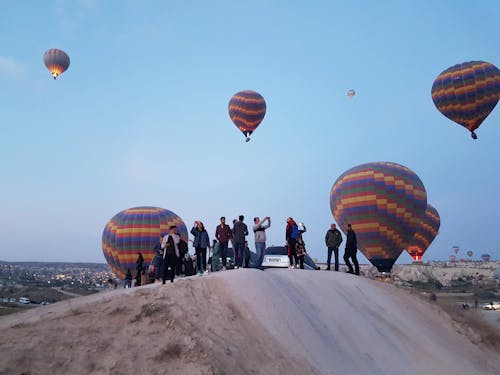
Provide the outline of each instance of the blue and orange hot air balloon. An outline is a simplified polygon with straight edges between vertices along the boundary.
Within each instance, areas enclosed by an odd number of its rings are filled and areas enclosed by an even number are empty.
[[[135,207],[124,210],[113,216],[105,226],[102,237],[102,247],[105,258],[112,271],[119,277],[123,279],[129,268],[135,277],[136,262],[139,252],[143,254],[144,261],[143,267],[148,267],[155,254],[153,248],[159,241],[160,234],[166,234],[171,226],[177,226],[177,232],[184,241],[188,242],[188,234],[186,226],[180,217],[174,213],[166,209],[155,207]]]
[[[45,65],[55,80],[61,74],[69,68],[70,62],[69,56],[63,51],[58,49],[48,49],[44,54],[43,60]]]
[[[438,233],[440,226],[440,217],[436,209],[428,203],[424,216],[420,219],[417,231],[413,235],[412,239],[406,248],[407,251],[414,261],[421,261],[423,255],[430,245]]]
[[[433,101],[438,110],[445,116],[455,122],[468,129],[471,133],[472,138],[477,139],[475,131],[482,123],[495,107],[500,97],[500,70],[495,66],[487,62],[479,61],[472,61],[459,64],[449,68],[442,72],[434,81],[431,92]]]
[[[263,120],[266,113],[266,103],[263,97],[257,92],[249,90],[244,90],[233,95],[228,105],[229,115],[231,119],[241,132],[243,133],[246,138],[247,143],[250,139],[251,135]]]
[[[360,165],[350,169],[342,174],[334,183],[330,193],[330,207],[334,218],[343,230],[349,222],[352,226],[357,235],[358,247],[367,259],[381,272],[389,272],[403,250],[411,240],[425,212],[427,204],[427,195],[423,184],[417,175],[408,168],[398,164],[389,162],[375,162]]]

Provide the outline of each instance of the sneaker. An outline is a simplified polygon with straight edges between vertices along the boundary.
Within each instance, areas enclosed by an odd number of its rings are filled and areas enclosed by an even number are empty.
[[[326,267],[325,271],[326,270],[331,270],[331,268],[330,267]]]

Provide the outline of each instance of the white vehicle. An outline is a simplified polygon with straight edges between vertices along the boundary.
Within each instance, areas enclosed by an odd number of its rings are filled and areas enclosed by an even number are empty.
[[[288,249],[284,246],[272,246],[265,249],[265,253],[262,264],[262,268],[288,268],[290,264],[288,253]],[[319,269],[312,259],[307,254],[304,259],[304,269],[314,270]]]
[[[20,297],[19,299],[19,303],[25,304],[29,304],[31,303],[29,299],[25,297]]]
[[[492,303],[488,303],[482,304],[482,306],[481,307],[486,310],[496,310],[500,311],[500,302],[490,302]]]

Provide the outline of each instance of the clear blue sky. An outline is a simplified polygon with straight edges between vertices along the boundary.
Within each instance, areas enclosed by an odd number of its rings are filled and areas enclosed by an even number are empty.
[[[34,1],[0,2],[0,165],[1,169],[0,260],[79,261],[104,262],[101,246],[101,233],[107,221],[124,208],[146,205],[167,208],[178,214],[190,228],[195,219],[203,220],[212,238],[219,217],[224,214],[229,220],[243,213],[249,225],[253,216],[272,216],[272,226],[268,231],[268,245],[284,243],[285,218],[291,216],[307,225],[306,243],[311,256],[325,261],[324,235],[332,220],[328,196],[334,180],[347,169],[364,162],[385,161],[400,163],[417,172],[427,189],[428,201],[439,211],[442,223],[440,232],[423,259],[448,259],[453,244],[476,254],[489,253],[499,259],[500,160],[498,146],[500,138],[500,106],[494,110],[477,132],[479,139],[474,142],[467,131],[438,113],[429,94],[434,78],[453,64],[480,59],[500,66],[500,3],[496,1],[290,1],[130,1]],[[260,92],[267,102],[267,115],[249,143],[231,122],[226,109],[231,95],[246,88]],[[50,48],[64,49],[72,59],[70,69],[54,82],[42,61],[43,52]],[[404,252],[397,262],[408,263],[412,259]],[[353,100],[345,95],[351,87],[357,94]],[[253,249],[253,233],[248,237]]]

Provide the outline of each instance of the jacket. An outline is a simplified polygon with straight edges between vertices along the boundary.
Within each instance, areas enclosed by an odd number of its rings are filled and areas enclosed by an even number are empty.
[[[206,230],[201,231],[199,230],[195,227],[191,228],[191,233],[194,237],[193,244],[194,247],[207,248],[210,244],[209,238],[208,234]]]
[[[348,251],[356,251],[357,249],[357,239],[354,230],[348,230],[347,233],[347,237],[345,250]]]
[[[230,227],[226,224],[222,225],[223,224],[219,224],[216,229],[215,236],[218,241],[223,244],[227,244],[232,237],[232,232]]]
[[[241,221],[237,221],[234,225],[233,229],[232,230],[233,238],[233,242],[238,243],[244,243],[245,241],[245,236],[248,235],[248,229],[246,225],[246,224]]]
[[[297,227],[297,226],[296,222],[292,219],[291,218],[290,222],[287,222],[286,231],[286,239],[288,242],[288,239],[292,237],[293,227],[293,226]],[[296,238],[297,237],[293,238],[296,239]],[[297,231],[298,233],[298,228]]]
[[[337,229],[333,230],[329,229],[326,234],[325,239],[326,246],[329,248],[338,248],[341,244],[343,241],[342,236],[339,230]]]
[[[265,243],[266,241],[266,236],[265,229],[269,228],[271,224],[268,222],[267,224],[263,224],[263,221],[262,221],[255,225],[254,224],[253,229],[256,243]]]
[[[162,246],[165,250],[163,256],[164,260],[165,259],[167,255],[176,255],[178,258],[180,255],[178,245],[180,241],[180,237],[177,233],[173,235],[168,235],[164,237],[162,242]]]

